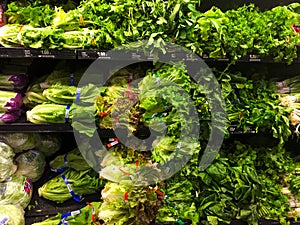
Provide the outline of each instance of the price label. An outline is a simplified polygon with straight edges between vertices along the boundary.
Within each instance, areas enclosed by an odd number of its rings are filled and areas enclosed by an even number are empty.
[[[221,58],[217,59],[217,61],[229,61],[229,58],[228,58],[224,56]]]
[[[229,131],[232,132],[234,132],[236,129],[236,127],[231,126],[230,128],[229,126]]]
[[[107,56],[106,52],[100,51],[102,52],[97,52],[97,55],[100,57],[107,57]]]
[[[55,58],[55,54],[54,56],[49,50],[41,50],[38,56],[36,57],[41,58]]]
[[[87,52],[83,51],[81,53],[81,57],[85,59],[88,58],[90,58]]]
[[[152,54],[151,54],[146,58],[149,60],[153,60],[154,59],[154,55]]]
[[[136,53],[132,53],[132,59],[141,59],[141,55]]]
[[[209,57],[207,54],[203,54],[202,58],[204,59],[208,59]]]
[[[31,56],[31,51],[27,49],[25,50],[24,51],[24,56],[27,57],[31,57],[32,55]]]
[[[260,62],[261,60],[259,56],[257,55],[250,54],[249,57],[249,61],[252,62]]]
[[[107,55],[107,52],[103,51],[99,51],[101,52],[97,52],[98,59],[99,58],[105,59],[109,59],[112,58]]]

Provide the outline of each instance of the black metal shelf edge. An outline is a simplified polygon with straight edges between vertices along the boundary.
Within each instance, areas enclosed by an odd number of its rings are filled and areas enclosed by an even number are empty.
[[[72,128],[71,124],[36,124],[24,122],[25,123],[22,123],[0,124],[0,133],[11,132],[74,132],[73,128]],[[253,128],[248,128],[245,132],[243,129],[236,126],[229,126],[228,130],[230,134],[255,134],[256,132],[257,131]],[[98,128],[98,132],[99,136],[104,137],[114,137],[116,136],[113,130],[111,129]],[[143,137],[145,137],[144,138],[149,136],[149,131],[145,128],[141,128],[143,129],[138,130],[136,136]]]
[[[126,51],[125,50],[120,52],[119,51],[101,50],[83,50],[85,49],[71,50],[66,49],[60,50],[47,50],[24,48],[10,48],[0,47],[0,58],[41,58],[48,59],[77,59],[82,60],[87,59],[96,60],[94,59],[111,60],[124,60],[147,61],[152,61],[156,59],[156,56],[152,54],[145,55],[144,52],[136,50]],[[230,62],[233,60],[229,57],[217,58],[217,59],[209,57],[209,54],[203,54],[202,57],[194,57],[194,55],[189,52],[178,51],[174,50],[170,50],[170,51],[164,54],[159,52],[158,57],[160,60],[175,61],[194,61],[196,62],[200,60],[208,61],[223,62]],[[274,61],[273,57],[269,56],[260,57],[259,55],[251,54],[241,58],[236,62],[245,62],[249,63],[253,62],[270,63],[288,63],[284,60],[278,61]],[[294,63],[300,63],[300,55],[292,62]]]
[[[0,124],[0,133],[19,132],[63,132],[61,133],[70,132],[70,133],[74,132],[73,127],[69,124],[35,124],[27,122],[22,122],[24,123],[19,122],[21,123],[4,124]],[[105,129],[99,128],[98,130],[98,134],[102,137],[114,137],[115,135],[113,130],[109,129]]]
[[[41,124],[23,123],[14,123],[10,124],[1,124],[0,127],[0,133],[13,132],[73,132],[73,129],[70,124]]]
[[[60,50],[43,50],[39,49],[21,48],[10,48],[0,47],[0,58],[39,58],[60,59],[76,59],[77,57],[77,52],[74,50],[66,50],[68,49]]]

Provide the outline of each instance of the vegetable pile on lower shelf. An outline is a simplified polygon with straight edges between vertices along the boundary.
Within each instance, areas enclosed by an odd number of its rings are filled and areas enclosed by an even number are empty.
[[[41,177],[44,172],[45,166],[46,165],[45,156],[43,152],[36,150],[39,149],[45,151],[45,143],[49,144],[49,152],[45,155],[49,156],[60,149],[60,140],[56,135],[46,134],[48,135],[25,133],[8,133],[6,134],[0,134],[0,150],[1,154],[0,161],[0,187],[1,191],[0,198],[0,220],[2,224],[25,225],[24,209],[28,206],[31,200],[33,191],[33,181],[37,181]]]

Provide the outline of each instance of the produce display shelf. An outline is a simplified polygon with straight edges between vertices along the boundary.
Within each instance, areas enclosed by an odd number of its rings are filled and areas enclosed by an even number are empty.
[[[199,61],[199,57],[194,57],[193,54],[186,52],[181,51],[171,50],[164,54],[160,52],[157,57],[153,54],[144,54],[144,52],[136,50],[124,51],[120,52],[116,51],[104,50],[83,50],[85,49],[73,50],[64,49],[62,50],[47,50],[24,48],[12,48],[0,47],[0,58],[32,58],[65,59],[75,59],[84,60],[89,59],[93,60],[97,59],[108,60],[125,60],[148,61],[153,61],[158,57],[162,61],[166,60],[167,61]],[[261,57],[255,54],[250,54],[239,59],[238,62],[247,62],[245,63],[253,62],[270,63],[274,63],[273,57],[269,56]],[[229,57],[225,57],[217,59],[210,58],[208,54],[204,54],[201,58],[205,61],[226,62],[230,62],[232,59]],[[297,59],[294,60],[293,63],[300,63],[300,47],[298,47],[299,50]],[[286,63],[286,61],[282,60],[275,63]]]
[[[34,124],[27,122],[29,123],[20,123],[4,124],[0,124],[0,133],[13,132],[73,132],[73,129],[71,125],[69,124]]]
[[[21,48],[10,48],[0,47],[0,58],[38,58],[59,59],[76,59],[77,55],[76,51],[72,50],[43,50],[39,49]]]

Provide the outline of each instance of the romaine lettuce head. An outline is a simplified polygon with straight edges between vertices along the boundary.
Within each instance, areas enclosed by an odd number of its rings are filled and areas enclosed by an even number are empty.
[[[13,159],[15,155],[11,147],[6,144],[2,142],[0,142],[0,181],[3,181],[9,177],[13,174],[14,174],[17,169],[17,167],[14,163]]]
[[[39,139],[39,134],[35,133],[6,133],[4,134],[0,134],[0,139],[1,139],[7,144],[12,147],[15,153],[18,153],[26,150],[33,149],[35,146],[36,141]]]
[[[51,168],[56,169],[67,167],[71,168],[77,171],[82,171],[92,169],[82,155],[79,149],[77,148],[75,149],[71,151],[66,155],[65,154],[57,156],[55,159],[50,162],[50,164]],[[67,160],[67,164],[65,163],[65,159]]]
[[[29,203],[31,199],[32,195],[32,183],[30,179],[21,175],[15,174],[9,178],[5,181],[0,183],[0,205],[19,205],[23,208],[25,209]]]
[[[81,196],[92,194],[96,193],[101,190],[104,185],[105,181],[98,178],[98,174],[92,169],[84,171],[76,171],[72,169],[69,169],[64,172],[65,176],[73,190],[76,195]],[[38,195],[50,200],[58,203],[62,203],[73,197],[70,192],[61,175],[59,175],[46,182],[43,186],[38,189]]]
[[[46,164],[45,157],[41,152],[34,150],[30,150],[28,151],[20,154],[16,159],[17,164],[18,168],[16,173],[30,178],[33,182],[37,181],[42,175]]]
[[[103,202],[91,202],[90,205],[88,205],[80,209],[81,212],[82,213],[69,216],[66,220],[68,223],[68,225],[80,225],[78,224],[87,225],[94,225],[92,218],[93,211],[92,208],[93,207],[95,211],[97,211]],[[43,221],[32,224],[33,225],[56,225],[60,223],[62,214],[60,213],[58,213],[58,214]]]
[[[36,144],[35,149],[41,152],[47,157],[52,155],[58,151],[60,150],[62,141],[60,137],[58,135],[54,134],[48,134],[43,133],[39,134],[40,136],[40,140],[39,138]]]
[[[25,225],[24,211],[20,206],[16,205],[0,205],[0,222],[1,224],[10,225]],[[7,222],[4,222],[5,221]]]

